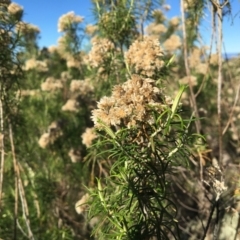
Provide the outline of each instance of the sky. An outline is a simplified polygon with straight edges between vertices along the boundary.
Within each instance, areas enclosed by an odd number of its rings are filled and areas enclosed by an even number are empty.
[[[94,23],[94,18],[92,12],[92,5],[91,0],[23,0],[12,1],[24,7],[24,15],[23,19],[24,21],[35,25],[39,27],[41,31],[40,38],[38,42],[40,47],[46,46],[57,45],[57,40],[60,36],[57,30],[57,25],[59,17],[66,13],[70,11],[74,11],[78,15],[83,16],[85,20],[85,24]],[[230,0],[232,7],[232,17],[226,17],[224,20],[223,29],[224,45],[227,53],[240,53],[240,0]],[[206,17],[203,23],[201,28],[201,32],[203,36],[203,40],[205,45],[209,45],[210,36],[211,34],[210,21],[209,15],[206,11]],[[179,4],[180,0],[166,0],[166,4],[168,4],[171,6],[171,10],[167,14],[168,17],[179,16],[180,14],[180,10]]]

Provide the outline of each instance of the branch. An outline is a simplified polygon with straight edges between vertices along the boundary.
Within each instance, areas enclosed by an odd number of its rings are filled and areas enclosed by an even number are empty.
[[[221,116],[222,112],[221,107],[221,102],[222,82],[222,35],[223,31],[222,26],[222,21],[223,9],[226,4],[228,4],[229,0],[225,0],[224,3],[220,4],[220,0],[210,0],[213,6],[214,10],[214,14],[215,16],[217,12],[218,28],[218,37],[217,42],[218,62],[218,75],[217,94],[217,106],[218,120],[218,124],[219,152],[219,165],[221,165],[222,161],[223,149],[222,130],[222,120]]]
[[[198,110],[196,102],[195,93],[194,95],[193,87],[191,81],[191,76],[188,59],[187,44],[186,27],[184,11],[184,0],[181,0],[181,13],[182,23],[183,41],[184,60],[185,65],[186,75],[188,76],[188,80],[190,92],[190,101],[196,117],[196,121],[195,121],[197,133],[200,134],[201,126],[199,118]]]
[[[19,165],[16,159],[14,143],[13,138],[12,127],[10,122],[9,125],[9,135],[12,153],[14,166],[15,176],[17,183],[15,181],[15,183],[17,186],[18,191],[20,198],[22,206],[23,215],[26,225],[28,232],[28,238],[32,240],[34,240],[35,239],[33,235],[32,231],[30,227],[29,212],[27,202],[23,185],[22,180],[20,176]],[[18,199],[15,195],[15,201]],[[15,204],[15,206],[15,212],[17,209]]]
[[[212,4],[211,5],[211,26],[212,24],[211,28],[212,32],[211,30],[211,35],[209,55],[208,57],[206,55],[204,51],[205,59],[209,58],[208,59],[207,64],[208,64],[207,67],[207,72],[205,72],[211,74],[210,67],[209,68],[210,64],[210,60],[212,52],[213,42],[215,35],[215,19],[214,12],[213,8],[214,8]],[[201,84],[196,94],[195,93],[195,98],[197,98],[197,97],[200,93],[202,89],[207,78],[207,74],[206,73]],[[202,43],[202,39],[200,35],[199,38],[201,41]]]
[[[194,114],[196,117],[196,119],[195,124],[197,133],[200,134],[201,129],[201,125],[199,116],[198,109],[196,101],[196,98],[194,93],[192,84],[191,80],[191,76],[188,59],[187,44],[186,25],[185,21],[184,8],[184,0],[181,0],[181,13],[182,23],[183,41],[184,60],[185,66],[186,74],[188,77],[188,81],[190,92],[190,98],[191,106],[193,109]],[[200,176],[202,180],[202,174],[203,170],[202,161],[199,162],[200,166]]]
[[[207,233],[212,219],[214,211],[217,206],[218,201],[215,201],[212,206],[212,207],[208,220],[207,225],[204,232],[202,239],[203,240],[205,239]]]
[[[4,147],[4,134],[3,136],[4,127],[3,110],[3,105],[1,97],[0,99],[0,132],[0,146],[1,156],[0,173],[0,206],[1,208],[2,198],[3,179],[4,169],[5,156]]]

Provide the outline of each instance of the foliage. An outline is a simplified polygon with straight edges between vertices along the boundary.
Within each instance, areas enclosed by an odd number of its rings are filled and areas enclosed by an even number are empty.
[[[180,117],[178,104],[181,95],[184,88],[182,88],[172,105],[172,108],[168,107],[166,103],[162,103],[162,112],[156,109],[150,109],[154,119],[154,122],[150,124],[146,122],[141,127],[123,128],[113,132],[108,126],[100,122],[100,127],[105,133],[100,141],[96,144],[101,146],[110,145],[109,150],[105,151],[100,157],[108,157],[112,164],[109,177],[97,181],[98,189],[91,192],[90,199],[90,216],[99,216],[99,222],[94,231],[97,235],[99,239],[150,239],[154,237],[158,239],[171,239],[171,237],[177,239],[179,235],[179,231],[176,218],[177,214],[177,210],[172,198],[171,187],[170,189],[171,181],[172,168],[178,166],[187,166],[190,153],[190,145],[194,141],[193,136],[188,135],[188,123]]]
[[[85,26],[85,19],[70,11],[59,18],[58,31],[62,33],[56,46],[38,47],[39,27],[22,22],[23,7],[5,0],[0,3],[0,148],[1,154],[0,177],[0,238],[11,239],[202,239],[206,237],[216,239],[233,239],[237,237],[239,202],[239,91],[239,58],[222,60],[222,55],[214,54],[201,44],[200,29],[208,5],[212,6],[212,30],[221,33],[221,19],[219,14],[224,15],[231,10],[228,1],[222,1],[221,6],[214,1],[183,0],[182,17],[166,18],[170,7],[162,1],[146,0],[92,0],[96,23]],[[84,49],[83,40],[88,41],[90,48]]]

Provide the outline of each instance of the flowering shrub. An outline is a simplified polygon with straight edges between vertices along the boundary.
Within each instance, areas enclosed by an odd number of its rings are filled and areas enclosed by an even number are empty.
[[[85,19],[72,11],[61,16],[56,27],[61,35],[56,46],[50,46],[40,49],[38,45],[40,30],[37,26],[23,21],[23,7],[8,0],[0,3],[0,163],[0,238],[7,239],[197,239],[211,238],[212,232],[220,239],[233,239],[237,237],[239,201],[239,98],[238,76],[239,72],[239,58],[223,61],[222,70],[219,70],[220,59],[218,54],[212,54],[208,46],[200,46],[198,27],[205,11],[204,1],[182,1],[184,14],[168,19],[166,12],[171,10],[170,6],[151,1],[92,0],[96,22],[86,25]],[[223,80],[221,94],[221,116],[218,115],[217,96],[220,72]],[[226,4],[223,11],[229,10]],[[89,44],[86,49],[83,44]]]

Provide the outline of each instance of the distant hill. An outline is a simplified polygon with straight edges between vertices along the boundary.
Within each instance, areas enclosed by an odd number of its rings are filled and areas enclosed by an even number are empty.
[[[240,53],[226,53],[222,55],[224,59],[230,59],[238,57],[240,57]]]

